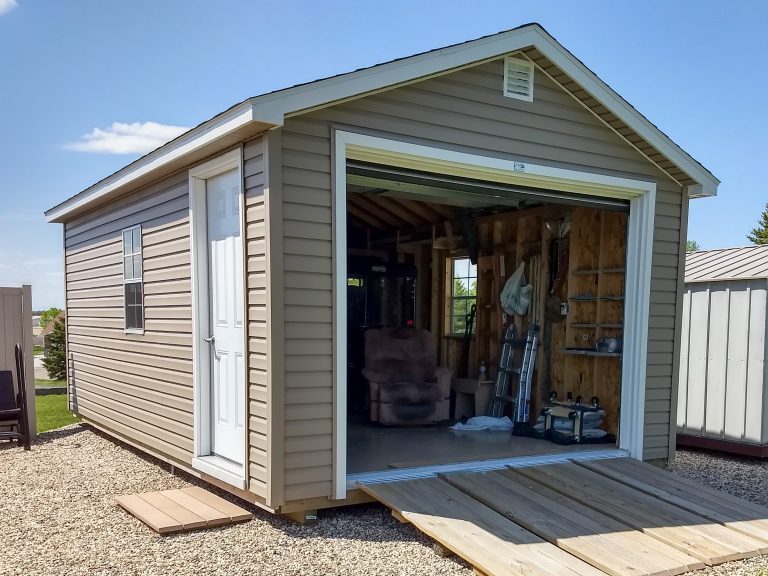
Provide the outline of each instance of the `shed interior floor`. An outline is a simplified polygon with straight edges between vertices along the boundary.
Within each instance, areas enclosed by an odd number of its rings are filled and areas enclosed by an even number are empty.
[[[392,469],[446,464],[470,461],[545,455],[567,452],[612,449],[614,444],[587,444],[559,445],[545,440],[516,436],[504,431],[453,431],[448,428],[449,424],[435,426],[413,427],[394,427],[386,428],[365,423],[350,423],[348,427],[348,443],[347,466],[349,473],[371,472]]]

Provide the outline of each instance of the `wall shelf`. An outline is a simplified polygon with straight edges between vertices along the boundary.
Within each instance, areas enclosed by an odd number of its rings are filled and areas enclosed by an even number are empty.
[[[586,323],[574,322],[569,325],[575,328],[600,328],[619,329],[623,328],[623,325],[619,323]]]
[[[623,355],[619,352],[599,352],[593,349],[569,348],[562,348],[560,351],[565,354],[575,355],[579,356],[602,357],[619,358]]]

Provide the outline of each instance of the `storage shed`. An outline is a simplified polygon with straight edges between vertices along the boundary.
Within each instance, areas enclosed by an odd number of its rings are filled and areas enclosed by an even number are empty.
[[[272,511],[286,514],[365,500],[357,482],[435,475],[446,470],[475,470],[518,464],[620,456],[663,461],[674,449],[674,377],[677,372],[683,264],[689,199],[716,194],[719,181],[536,24],[247,99],[47,211],[48,220],[63,224],[71,402],[84,421]],[[495,375],[503,336],[511,324],[520,336],[539,325],[540,342],[528,409],[535,419],[553,391],[562,399],[599,396],[604,412],[601,444],[558,445],[545,439],[500,433],[457,432],[448,426],[467,414],[451,411],[451,395],[477,392]],[[503,285],[521,265],[531,283],[531,305],[525,312],[505,316],[498,299]],[[483,402],[463,402],[479,412]]]
[[[768,381],[766,373],[766,299],[768,295],[768,246],[749,246],[745,247],[692,252],[686,255],[685,284],[678,404],[678,445],[716,449],[740,454],[763,457],[768,456]]]

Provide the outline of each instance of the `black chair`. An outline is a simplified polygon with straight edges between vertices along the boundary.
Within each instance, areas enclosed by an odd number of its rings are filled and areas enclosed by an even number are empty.
[[[9,427],[10,431],[0,431],[0,439],[17,440],[26,450],[30,450],[30,440],[29,421],[27,409],[26,386],[26,380],[23,353],[18,343],[15,348],[16,372],[19,385],[19,392],[14,394],[13,376],[10,370],[0,371],[0,421],[1,425]]]

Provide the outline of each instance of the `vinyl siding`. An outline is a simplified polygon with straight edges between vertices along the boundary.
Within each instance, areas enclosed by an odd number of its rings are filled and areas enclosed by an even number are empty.
[[[66,294],[72,399],[76,411],[119,435],[186,465],[191,465],[193,441],[191,303],[190,258],[187,174],[183,173],[163,180],[145,189],[65,224]],[[121,229],[141,224],[144,273],[145,334],[124,334]]]
[[[193,452],[193,400],[192,313],[189,222],[188,175],[186,171],[65,224],[66,282],[69,350],[72,354],[71,375],[77,412],[127,439],[190,466]],[[264,216],[264,168],[261,142],[257,140],[244,145],[245,220],[248,338],[248,364],[249,490],[262,498],[266,495],[267,473],[266,442],[266,312]],[[144,272],[145,334],[124,334],[121,229],[141,223]]]
[[[249,476],[249,490],[262,497],[267,497],[268,470],[267,447],[268,419],[267,389],[268,383],[267,358],[267,316],[265,214],[264,191],[264,162],[263,143],[261,139],[246,144],[244,148],[244,162],[243,169],[245,185],[246,227],[246,252],[248,336],[248,376]]]
[[[530,103],[502,97],[501,90],[503,74],[501,61],[497,61],[287,119],[283,129],[283,161],[285,320],[285,500],[330,495],[332,472],[332,311],[331,132],[334,127],[375,134],[453,150],[658,182],[654,246],[647,384],[645,458],[668,456],[679,257],[682,189],[545,76],[536,73],[535,100]]]

